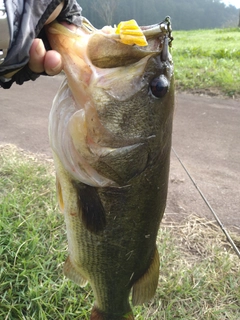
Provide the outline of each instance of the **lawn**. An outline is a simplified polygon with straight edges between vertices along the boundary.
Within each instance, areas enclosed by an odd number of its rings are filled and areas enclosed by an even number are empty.
[[[63,263],[67,256],[67,242],[63,218],[56,207],[54,170],[53,163],[44,159],[40,159],[33,155],[24,153],[12,146],[0,147],[0,210],[1,214],[0,231],[0,248],[1,252],[0,269],[0,319],[8,320],[34,320],[89,319],[93,298],[90,286],[81,289],[63,276],[62,269]],[[158,241],[161,263],[159,284],[156,295],[150,303],[134,309],[135,318],[139,320],[158,320],[162,319],[171,320],[175,319],[194,320],[240,320],[240,282],[239,259],[233,251],[220,230],[214,223],[195,216],[180,225],[169,221],[166,215],[159,232]],[[239,235],[231,234],[234,240],[239,246],[240,242]]]
[[[227,28],[225,29],[202,30],[182,31],[176,31],[173,33],[174,37],[172,53],[174,58],[175,70],[176,87],[178,91],[185,91],[215,95],[221,94],[229,97],[240,98],[240,28]]]

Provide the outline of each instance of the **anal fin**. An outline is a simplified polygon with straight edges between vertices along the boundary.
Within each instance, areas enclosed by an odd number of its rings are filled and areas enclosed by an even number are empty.
[[[75,268],[71,261],[69,255],[64,264],[63,271],[65,276],[77,284],[82,287],[86,286],[87,282],[88,282],[86,278],[82,276],[80,272]]]
[[[157,248],[156,247],[155,251],[151,264],[148,269],[142,277],[135,282],[133,286],[132,297],[132,301],[133,305],[140,305],[150,300],[154,295],[157,288],[159,276],[159,269],[160,263],[159,256]]]

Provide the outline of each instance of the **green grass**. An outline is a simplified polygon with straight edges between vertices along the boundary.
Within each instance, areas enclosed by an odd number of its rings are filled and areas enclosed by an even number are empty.
[[[54,319],[89,319],[90,311],[94,300],[90,286],[81,289],[63,276],[62,271],[62,266],[67,254],[67,244],[63,218],[56,207],[54,170],[52,162],[48,162],[23,153],[15,148],[8,146],[0,147],[0,210],[1,214],[0,229],[0,319],[10,320],[23,319],[31,320]],[[161,260],[161,265],[159,285],[155,298],[145,306],[134,308],[135,317],[139,320],[158,320],[162,319],[203,320],[240,320],[240,279],[239,260],[226,241],[223,235],[213,223],[197,217],[193,217],[180,225],[171,223],[165,218],[159,233],[158,243]],[[233,234],[234,239],[239,245],[240,241],[239,235]]]
[[[0,210],[1,214],[0,231],[0,309],[0,319],[29,319],[36,320],[49,319],[86,319],[91,308],[92,298],[89,294],[90,288],[83,290],[64,278],[62,272],[62,265],[67,255],[67,246],[63,218],[56,209],[55,188],[53,169],[53,164],[43,163],[31,157],[27,157],[13,149],[1,149],[0,156]]]
[[[240,35],[240,28],[227,28],[225,29],[204,30],[182,31],[175,31],[172,51],[175,65],[175,72],[176,86],[179,91],[201,92],[208,94],[220,94],[231,97],[239,97],[240,95]]]

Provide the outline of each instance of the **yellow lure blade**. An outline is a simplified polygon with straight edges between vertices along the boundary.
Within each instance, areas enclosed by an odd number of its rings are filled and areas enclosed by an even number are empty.
[[[121,42],[128,45],[133,45],[135,44],[139,46],[147,46],[148,44],[146,39],[142,31],[135,20],[131,20],[127,21],[123,21],[119,23],[116,29],[115,33],[119,35],[120,35],[120,42]]]

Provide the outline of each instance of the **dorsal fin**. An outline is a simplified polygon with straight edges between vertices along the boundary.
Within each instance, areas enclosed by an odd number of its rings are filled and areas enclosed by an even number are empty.
[[[106,226],[106,222],[105,211],[101,201],[96,187],[93,187],[85,184],[73,182],[73,184],[77,190],[79,211],[81,212],[82,216],[82,220],[87,229],[92,232],[97,233],[103,230]]]

